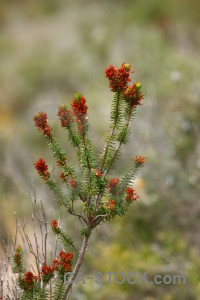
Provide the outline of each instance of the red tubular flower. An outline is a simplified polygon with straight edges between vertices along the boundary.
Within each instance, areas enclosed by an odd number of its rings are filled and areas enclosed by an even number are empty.
[[[45,264],[44,264],[41,269],[40,276],[42,276],[42,279],[44,283],[49,283],[52,278],[54,277],[54,273],[55,269],[53,263],[51,267],[50,265],[48,266]]]
[[[54,266],[52,265],[51,267],[50,265],[48,266],[45,264],[44,264],[41,269],[41,274],[46,275],[46,276],[53,275],[53,274],[55,270]]]
[[[56,271],[58,269],[59,263],[58,265],[58,260],[56,259],[54,259],[52,265],[52,266]]]
[[[115,206],[114,200],[109,200],[109,203],[106,204],[107,208],[111,210],[114,210],[114,206]]]
[[[65,179],[65,175],[63,171],[62,172],[60,176],[61,179]]]
[[[57,220],[53,220],[50,224],[51,227],[57,228],[58,227],[58,223]]]
[[[81,135],[84,135],[87,123],[87,111],[88,107],[86,104],[86,99],[79,93],[78,92],[75,96],[75,97],[72,102],[72,105],[71,105],[73,109],[73,115],[76,116],[76,121],[78,126],[77,130],[79,131]]]
[[[103,175],[98,169],[94,169],[95,175],[98,177],[104,176]]]
[[[35,164],[34,162],[35,167],[41,177],[42,175],[46,181],[50,176],[50,173],[48,171],[48,167],[46,163],[43,158],[40,158]]]
[[[131,71],[131,66],[128,64],[124,64],[124,63],[120,66],[122,67],[118,69],[118,75],[117,73],[118,81],[118,86],[119,90],[124,90],[127,85],[131,80],[129,77],[130,69]]]
[[[26,290],[28,288],[32,289],[34,284],[38,279],[38,277],[37,276],[33,276],[35,275],[30,271],[24,274],[24,280],[23,278],[24,284],[24,289]]]
[[[33,118],[34,122],[35,122],[35,126],[38,127],[39,131],[44,132],[42,133],[46,136],[48,136],[52,139],[51,131],[52,129],[49,125],[48,123],[47,114],[43,112],[38,112],[38,114],[37,112]]]
[[[131,108],[132,108],[138,105],[140,106],[142,105],[141,102],[145,95],[141,94],[141,83],[135,82],[132,86],[128,86],[125,92],[124,91],[124,95],[126,102],[128,102]]]
[[[35,126],[39,128],[41,131],[48,125],[47,114],[43,112],[40,112],[36,113],[34,117],[33,116],[33,120],[35,121]]]
[[[73,253],[71,252],[65,253],[67,252],[61,251],[59,255],[56,257],[58,258],[53,261],[52,267],[57,270],[60,269],[65,272],[71,272],[72,268]]]
[[[65,181],[65,180],[67,176],[62,170],[62,174],[61,172],[60,178]]]
[[[127,86],[128,82],[132,81],[131,80],[129,77],[131,67],[129,64],[125,64],[123,63],[119,69],[116,68],[112,65],[109,66],[105,71],[105,76],[109,79],[111,91],[115,92],[118,91],[123,91]]]
[[[114,195],[118,195],[120,192],[120,190],[118,186],[120,180],[117,178],[111,178],[108,184],[107,189],[108,187],[108,192]]]
[[[87,113],[88,106],[86,104],[86,100],[81,94],[77,93],[74,98],[71,106],[72,106],[74,114],[77,116],[77,115],[80,116],[80,114],[84,115],[88,114]]]
[[[105,71],[105,76],[109,79],[110,83],[111,91],[113,86],[114,89],[113,85],[115,84],[117,73],[117,68],[116,68],[112,65],[110,65]]]
[[[58,108],[58,112],[57,116],[58,115],[61,122],[62,127],[69,127],[70,125],[71,120],[72,122],[74,121],[73,118],[72,113],[68,108],[67,110],[66,104],[65,106],[64,104],[59,107]]]
[[[135,190],[134,190],[130,187],[128,187],[125,192],[127,193],[126,200],[132,202],[130,201],[135,201],[140,197],[136,195]]]
[[[76,182],[73,176],[71,176],[70,179],[70,184],[72,188],[75,188],[76,184]]]
[[[142,156],[137,156],[134,158],[133,156],[132,160],[137,162],[138,164],[142,164],[146,162],[147,158],[146,160],[146,157]]]
[[[61,251],[59,255],[60,257],[60,265],[62,269],[66,272],[71,272],[72,264],[73,257],[73,253],[71,252],[66,253],[62,251]]]
[[[15,253],[15,261],[18,267],[19,267],[20,261],[20,257],[19,253]]]

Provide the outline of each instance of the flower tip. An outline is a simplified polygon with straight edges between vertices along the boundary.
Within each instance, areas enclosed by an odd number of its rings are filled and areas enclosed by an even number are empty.
[[[135,85],[136,89],[139,90],[141,89],[142,84],[140,82],[136,82]]]
[[[137,157],[133,157],[132,160],[135,161],[137,162],[135,163],[141,164],[146,163],[147,159],[146,157],[142,156],[135,156]]]
[[[37,112],[34,116],[33,119],[36,119],[40,117],[41,113]]]
[[[76,93],[75,96],[75,100],[78,104],[81,98],[81,93]]]
[[[65,110],[66,109],[66,105],[65,104],[61,104],[63,105],[60,105],[61,110]]]
[[[58,223],[57,220],[53,220],[50,224],[51,227],[57,228],[58,227]]]
[[[20,245],[16,248],[16,252],[18,253],[21,252],[22,249]]]
[[[127,72],[128,71],[130,70],[130,65],[129,64],[125,64],[124,66]]]

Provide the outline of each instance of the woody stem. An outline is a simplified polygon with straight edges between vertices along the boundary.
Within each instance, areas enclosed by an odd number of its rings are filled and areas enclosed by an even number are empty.
[[[64,295],[63,300],[67,300],[68,299],[71,292],[72,286],[77,276],[83,260],[85,253],[87,249],[90,237],[91,232],[90,231],[89,235],[85,236],[80,250],[78,259],[75,266],[73,273],[68,284],[68,286],[66,290]]]

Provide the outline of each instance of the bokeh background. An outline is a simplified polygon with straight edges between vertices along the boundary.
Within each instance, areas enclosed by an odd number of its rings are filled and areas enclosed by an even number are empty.
[[[33,186],[38,197],[44,200],[48,209],[54,207],[53,198],[41,183],[32,164],[39,156],[43,156],[52,169],[56,165],[41,136],[33,125],[32,116],[38,111],[46,111],[49,117],[49,121],[69,153],[74,158],[73,150],[66,141],[66,132],[62,130],[56,117],[58,105],[64,103],[70,104],[75,92],[79,91],[86,96],[89,108],[90,134],[97,154],[103,145],[101,141],[109,122],[109,111],[112,95],[108,88],[108,83],[104,75],[104,69],[111,64],[118,66],[123,62],[130,63],[135,71],[133,80],[142,81],[145,97],[144,106],[138,109],[138,114],[132,126],[133,130],[130,143],[123,151],[123,156],[114,174],[119,177],[129,164],[131,157],[138,154],[148,156],[148,161],[135,183],[136,192],[141,196],[140,202],[134,204],[127,215],[122,219],[118,218],[111,224],[103,225],[93,236],[82,271],[88,274],[111,271],[115,272],[148,271],[150,275],[161,274],[184,274],[186,278],[186,285],[127,285],[105,284],[101,287],[90,280],[86,285],[80,284],[75,287],[72,299],[104,299],[127,300],[132,299],[187,300],[200,299],[200,261],[199,257],[200,243],[199,229],[200,221],[200,85],[200,0],[194,0],[120,0],[89,0],[81,1],[41,0],[11,1],[0,1],[0,172],[0,232],[5,238],[9,230],[14,233],[14,210],[22,218],[31,216],[31,205],[29,199],[29,193]],[[71,233],[77,235],[78,229],[68,216],[63,221]]]

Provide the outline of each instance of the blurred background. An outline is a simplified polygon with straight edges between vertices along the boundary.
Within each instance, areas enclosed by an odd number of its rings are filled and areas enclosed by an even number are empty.
[[[40,0],[0,1],[0,193],[0,234],[5,237],[9,231],[14,234],[14,210],[22,218],[31,216],[31,206],[28,193],[34,188],[38,198],[44,200],[47,208],[55,208],[52,196],[41,183],[32,165],[40,156],[44,157],[51,169],[56,165],[41,135],[34,126],[32,118],[37,111],[46,111],[51,125],[69,153],[74,158],[73,150],[67,142],[66,133],[60,128],[57,118],[57,106],[63,103],[70,104],[75,92],[79,91],[86,97],[89,108],[90,135],[97,154],[103,146],[101,140],[108,126],[110,105],[112,97],[103,71],[111,64],[118,66],[123,62],[130,63],[135,71],[132,80],[142,82],[145,98],[143,107],[139,108],[137,116],[132,126],[133,131],[129,145],[123,149],[123,156],[114,174],[119,177],[129,164],[130,158],[138,154],[147,156],[149,160],[135,182],[135,188],[140,197],[140,202],[134,203],[126,216],[122,219],[118,218],[111,224],[101,226],[93,236],[82,271],[94,275],[96,271],[107,272],[148,272],[152,276],[156,274],[184,274],[186,278],[186,285],[117,285],[116,283],[100,285],[91,280],[85,285],[80,283],[75,287],[72,299],[92,299],[127,300],[132,299],[187,300],[200,299],[200,238],[199,234],[200,220],[200,63],[200,0],[194,0],[114,0],[106,1],[88,0],[82,1]],[[79,230],[71,218],[62,217],[71,233],[76,235]]]

